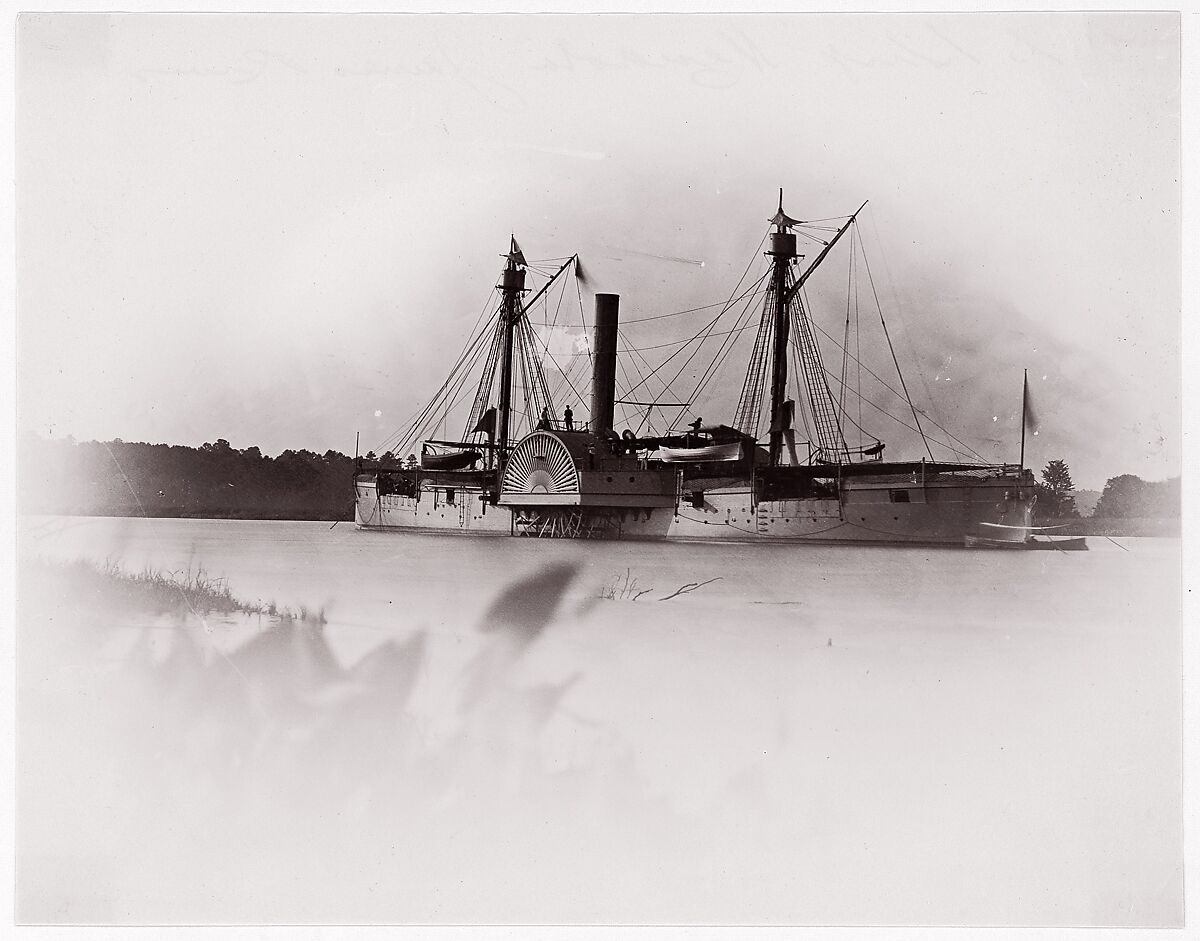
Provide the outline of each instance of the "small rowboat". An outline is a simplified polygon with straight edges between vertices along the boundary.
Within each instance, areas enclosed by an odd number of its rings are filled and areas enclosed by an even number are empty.
[[[481,459],[482,455],[479,451],[469,450],[460,452],[442,453],[435,453],[429,452],[421,454],[421,468],[428,470],[460,470],[470,467]]]
[[[1085,537],[1065,537],[1059,538],[1030,536],[1023,541],[986,538],[967,534],[965,538],[965,547],[970,548],[1074,551],[1086,551],[1088,547]]]
[[[1049,537],[1045,538],[1031,537],[1025,548],[1033,549],[1067,551],[1085,551],[1089,549],[1085,537],[1065,537],[1059,538]]]
[[[677,462],[736,461],[742,457],[742,444],[739,440],[734,442],[687,448],[659,447],[656,453],[656,457],[663,462]]]

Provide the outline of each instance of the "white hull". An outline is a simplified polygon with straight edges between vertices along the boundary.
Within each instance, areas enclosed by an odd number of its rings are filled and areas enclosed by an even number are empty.
[[[480,490],[457,488],[450,503],[444,487],[422,489],[419,499],[395,494],[377,498],[373,479],[356,481],[356,523],[360,528],[423,532],[647,539],[934,545],[964,546],[967,536],[994,539],[999,531],[1011,542],[1022,542],[1031,534],[1031,501],[1010,498],[1015,485],[1002,479],[911,486],[898,491],[896,485],[847,487],[842,498],[794,499],[754,502],[749,487],[707,490],[697,505],[683,498],[673,507],[628,508],[572,507],[507,508],[486,503]],[[901,491],[907,495],[905,502],[895,502]]]
[[[506,508],[489,504],[482,499],[482,492],[474,488],[454,488],[453,502],[449,501],[446,487],[422,489],[420,500],[398,494],[378,496],[374,480],[366,481],[356,480],[355,523],[359,528],[369,529],[510,534],[512,530],[512,514]]]

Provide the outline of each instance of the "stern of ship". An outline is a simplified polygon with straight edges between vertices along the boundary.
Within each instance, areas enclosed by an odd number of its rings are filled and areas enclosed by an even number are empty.
[[[985,492],[989,494],[983,501],[972,501],[972,512],[965,538],[966,545],[970,547],[1023,548],[1029,544],[1034,532],[1033,512],[1036,501],[1035,479],[1032,471],[1025,468],[1006,466],[999,470],[998,475],[990,480]]]

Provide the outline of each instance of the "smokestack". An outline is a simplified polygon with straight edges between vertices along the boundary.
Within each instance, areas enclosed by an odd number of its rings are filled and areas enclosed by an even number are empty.
[[[595,294],[595,306],[591,419],[591,431],[595,434],[600,434],[613,428],[616,356],[619,300],[618,294]]]

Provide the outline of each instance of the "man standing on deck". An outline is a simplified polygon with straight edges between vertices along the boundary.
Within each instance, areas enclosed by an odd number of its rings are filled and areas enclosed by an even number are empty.
[[[564,420],[565,430],[569,431],[573,431],[573,414],[571,409],[568,405],[564,411]]]

